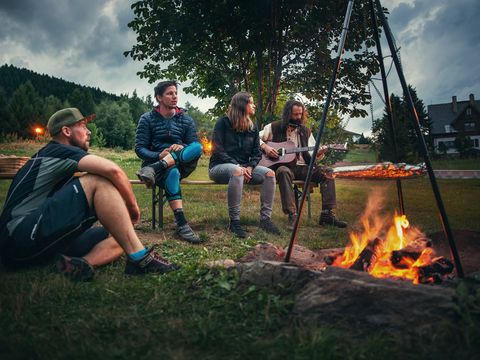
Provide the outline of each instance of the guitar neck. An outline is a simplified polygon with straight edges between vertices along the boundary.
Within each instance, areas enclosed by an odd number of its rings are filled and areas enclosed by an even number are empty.
[[[312,151],[314,150],[314,146],[310,147],[302,147],[287,149],[285,149],[285,154],[295,153],[308,151]]]
[[[315,147],[311,146],[312,147],[305,147],[289,148],[285,148],[284,150],[284,154],[288,154],[301,152],[308,151],[313,151]],[[347,150],[346,145],[336,144],[329,144],[331,145],[327,145],[326,144],[327,148],[332,149],[338,151],[345,151]]]

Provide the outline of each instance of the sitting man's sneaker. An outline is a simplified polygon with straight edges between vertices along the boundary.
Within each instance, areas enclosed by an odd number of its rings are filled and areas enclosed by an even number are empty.
[[[125,270],[125,275],[137,275],[151,273],[157,273],[162,274],[177,270],[181,267],[173,263],[171,263],[151,248],[148,252],[143,258],[138,261],[132,261],[127,255],[127,260]]]
[[[335,226],[339,228],[343,228],[347,227],[347,223],[336,218],[335,214],[333,210],[322,210],[321,213],[319,221],[319,225],[326,225]]]
[[[95,272],[94,268],[88,261],[83,258],[79,257],[70,257],[60,254],[58,254],[55,260],[55,265],[56,271],[63,274],[72,280],[77,281],[88,281],[93,279]]]
[[[191,243],[196,244],[201,243],[202,241],[198,235],[194,233],[194,232],[188,223],[185,224],[180,226],[176,225],[176,233],[181,239]]]
[[[297,214],[289,214],[288,217],[288,222],[287,229],[289,230],[293,230],[294,228],[295,223],[297,218]]]
[[[247,234],[245,230],[241,227],[240,222],[239,220],[231,220],[229,226],[229,230],[236,236],[240,238],[246,238],[247,236]]]
[[[155,170],[151,167],[149,166],[145,166],[135,173],[140,181],[144,182],[147,188],[152,188],[155,184]]]
[[[260,228],[266,232],[271,234],[280,235],[280,231],[276,225],[272,222],[270,218],[268,218],[260,220]]]

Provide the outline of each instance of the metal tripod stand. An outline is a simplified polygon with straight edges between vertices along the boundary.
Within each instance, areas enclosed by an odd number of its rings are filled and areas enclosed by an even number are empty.
[[[414,127],[417,137],[419,148],[425,163],[437,205],[444,232],[448,240],[452,257],[455,265],[457,275],[460,279],[464,277],[463,270],[443,202],[433,170],[424,138],[420,126],[419,118],[415,108],[414,103],[407,85],[394,44],[393,37],[379,0],[370,0],[370,9],[378,55],[383,84],[388,117],[392,133],[395,155],[397,157],[397,147],[394,126],[389,98],[385,69],[383,63],[383,57],[378,33],[377,14],[383,27],[399,79],[410,110],[413,116],[414,122]],[[341,58],[344,48],[354,1],[349,0],[344,21],[335,65],[329,85],[318,132],[316,138],[316,142],[313,153],[316,154],[319,148],[321,139],[325,128],[326,118],[330,104],[335,83],[340,68]],[[286,253],[285,262],[289,262],[293,248],[298,232],[299,225],[306,196],[306,191],[302,195],[298,209],[298,215],[294,224],[289,245]],[[309,188],[316,156],[312,156],[305,181],[305,188]],[[404,213],[404,208],[403,195],[400,180],[397,180],[397,192],[399,199],[400,212]]]

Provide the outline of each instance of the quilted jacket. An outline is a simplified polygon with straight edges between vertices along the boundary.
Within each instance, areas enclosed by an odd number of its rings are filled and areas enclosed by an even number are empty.
[[[135,144],[135,152],[143,161],[142,166],[155,162],[159,160],[159,154],[166,148],[174,144],[178,144],[187,145],[198,140],[195,123],[192,118],[185,113],[183,109],[177,108],[176,113],[171,119],[165,119],[155,108],[151,111],[143,114],[140,118],[137,126]]]

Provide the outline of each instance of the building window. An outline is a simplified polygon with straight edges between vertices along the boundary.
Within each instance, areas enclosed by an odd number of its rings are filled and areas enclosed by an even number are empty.
[[[451,125],[446,125],[444,126],[445,130],[446,133],[450,133],[452,132],[452,128]]]
[[[475,123],[473,122],[465,122],[464,125],[464,130],[467,131],[474,131],[475,129]]]
[[[472,109],[471,108],[467,108],[466,110],[466,114],[467,116],[471,116],[472,112]]]
[[[474,147],[476,148],[479,148],[480,147],[479,144],[479,140],[480,139],[477,138],[473,139],[474,143]]]

